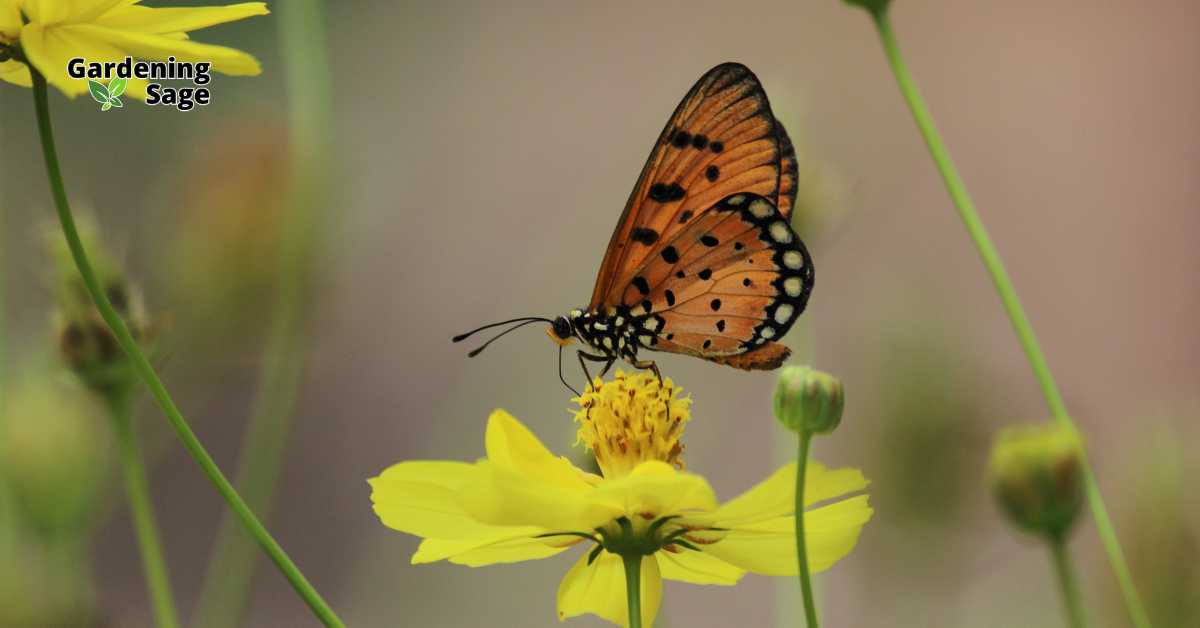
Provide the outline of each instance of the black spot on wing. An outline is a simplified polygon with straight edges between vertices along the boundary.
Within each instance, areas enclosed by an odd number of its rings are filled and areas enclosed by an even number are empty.
[[[677,148],[684,148],[693,141],[691,134],[684,130],[677,128],[670,139],[671,143]]]
[[[684,188],[677,183],[666,184],[662,183],[655,183],[650,188],[648,195],[652,200],[662,203],[672,202],[680,200],[684,198],[686,194]]]
[[[667,246],[662,250],[661,255],[664,261],[671,264],[678,262],[679,258],[677,249],[673,246]]]
[[[643,276],[638,276],[633,279],[632,283],[638,290],[642,295],[647,295],[651,291],[647,281]]]
[[[659,233],[653,229],[643,227],[639,227],[634,229],[630,237],[635,241],[643,244],[649,246],[655,243],[659,237]]]

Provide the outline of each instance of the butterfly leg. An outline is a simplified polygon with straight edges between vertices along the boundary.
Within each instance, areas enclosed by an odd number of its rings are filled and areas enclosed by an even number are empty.
[[[633,367],[643,370],[651,370],[656,376],[659,382],[660,387],[664,386],[664,381],[659,368],[653,360],[640,360],[631,362]],[[670,423],[670,402],[671,392],[668,390],[668,396],[664,404],[666,411],[666,419]]]
[[[651,370],[656,376],[659,382],[660,386],[663,384],[663,380],[660,369],[653,360],[639,360],[639,361],[630,362],[634,367],[642,370]]]
[[[614,359],[607,356],[587,353],[583,351],[577,351],[579,362],[587,378],[587,386],[593,385],[593,380],[586,366],[585,360],[595,362],[604,362],[606,363],[601,373],[601,378],[607,372],[613,363]]]

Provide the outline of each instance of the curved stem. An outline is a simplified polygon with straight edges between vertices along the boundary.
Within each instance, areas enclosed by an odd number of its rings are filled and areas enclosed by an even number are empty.
[[[156,623],[159,628],[178,628],[180,624],[173,599],[163,550],[150,495],[143,458],[138,437],[132,423],[132,396],[123,392],[113,394],[108,400],[109,409],[114,424],[125,485],[142,560],[147,587],[153,604]]]
[[[812,434],[806,431],[800,431],[799,438],[795,493],[795,537],[797,553],[799,580],[804,603],[806,620],[808,628],[818,628],[818,621],[814,596],[812,588],[810,568],[807,556],[804,525],[806,470],[811,442]]]
[[[1041,389],[1053,418],[1062,424],[1075,428],[1028,318],[1021,304],[1012,281],[974,206],[965,185],[957,171],[909,72],[902,58],[886,9],[872,13],[883,48],[901,91],[962,220],[989,273]],[[1128,565],[1104,503],[1090,462],[1085,460],[1085,482],[1090,509],[1112,570],[1119,584],[1128,611],[1136,628],[1150,628],[1151,624],[1135,587]]]
[[[642,554],[630,553],[622,555],[626,579],[629,628],[641,628],[642,622],[640,595],[641,587],[640,578]]]
[[[330,75],[326,50],[322,0],[295,0],[278,8],[290,117],[289,159],[290,183],[282,207],[278,281],[259,388],[241,447],[236,482],[246,499],[265,519],[270,519],[294,410],[305,370],[305,317],[303,307],[309,274],[309,253],[317,236],[314,225],[325,198],[330,138]],[[257,555],[250,539],[228,514],[222,521],[206,573],[194,624],[206,628],[230,628],[240,625],[250,596]]]
[[[1070,628],[1086,628],[1087,624],[1075,575],[1065,540],[1064,538],[1056,538],[1049,541],[1055,569]]]
[[[72,256],[86,287],[100,314],[112,331],[122,349],[128,356],[136,372],[148,388],[186,449],[244,525],[313,612],[327,627],[344,625],[256,517],[218,467],[191,429],[142,351],[102,290],[79,236],[66,196],[54,140],[48,104],[47,83],[32,63],[30,67],[39,130],[47,173],[60,224]]]

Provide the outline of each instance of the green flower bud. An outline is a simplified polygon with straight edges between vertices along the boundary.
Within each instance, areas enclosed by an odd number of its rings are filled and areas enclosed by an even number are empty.
[[[1047,536],[1052,539],[1063,539],[1076,519],[1084,499],[1083,474],[1084,449],[1078,435],[1072,428],[1055,424],[1034,424],[1005,429],[994,439],[989,470],[990,483],[1003,510],[1018,527],[1030,533]]]
[[[132,366],[113,333],[101,317],[59,234],[48,235],[54,251],[58,274],[55,323],[58,349],[63,360],[90,389],[104,396],[123,394],[136,382]],[[150,327],[140,295],[124,276],[118,264],[106,254],[89,220],[85,219],[80,222],[81,239],[93,258],[94,269],[105,295],[137,341],[143,343],[150,339]]]
[[[111,436],[102,417],[102,411],[83,389],[73,382],[48,376],[34,376],[14,386],[0,415],[0,472],[22,517],[34,529],[48,536],[61,537],[82,534],[92,525],[110,479]]]
[[[831,432],[839,425],[844,406],[844,395],[841,383],[836,377],[804,366],[792,366],[784,368],[779,377],[774,398],[774,412],[778,421],[791,431],[819,434]]]

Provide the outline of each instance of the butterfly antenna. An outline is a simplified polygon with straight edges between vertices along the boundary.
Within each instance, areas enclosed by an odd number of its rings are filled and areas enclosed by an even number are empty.
[[[547,319],[536,317],[532,317],[511,327],[493,337],[477,348],[468,353],[468,357],[475,357],[485,349],[492,343],[501,338],[509,333],[527,325],[538,322],[554,322]]]
[[[538,317],[521,317],[489,324],[482,326],[470,331],[453,337],[451,342],[459,342],[481,331],[499,326],[520,322],[544,321],[554,323],[549,319]]]

